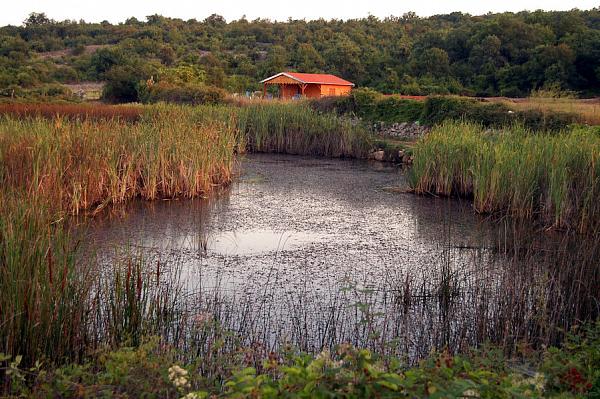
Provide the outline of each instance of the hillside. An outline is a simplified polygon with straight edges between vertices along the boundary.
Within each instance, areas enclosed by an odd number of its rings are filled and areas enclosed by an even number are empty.
[[[244,19],[228,22],[216,14],[202,21],[173,19],[153,15],[142,21],[131,18],[119,24],[51,20],[44,13],[32,13],[20,27],[8,26],[0,28],[0,93],[5,96],[25,96],[29,90],[47,95],[61,94],[62,86],[52,85],[88,82],[118,82],[122,90],[120,101],[135,101],[137,82],[150,79],[213,85],[231,92],[242,92],[259,89],[258,80],[282,70],[334,73],[361,86],[370,87],[385,93],[400,93],[414,95],[441,94],[522,97],[537,89],[572,91],[583,97],[600,95],[600,8],[586,11],[504,13],[475,16],[459,13],[421,18],[413,14],[382,19],[371,16],[356,20],[292,20],[277,22],[261,19],[250,21]]]

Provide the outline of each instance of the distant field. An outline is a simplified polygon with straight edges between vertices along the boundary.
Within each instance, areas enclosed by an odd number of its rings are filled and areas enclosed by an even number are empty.
[[[559,112],[574,113],[580,118],[580,122],[592,125],[600,125],[600,98],[584,99],[560,98],[518,98],[514,99],[508,98],[486,98],[487,101],[503,103],[510,107],[520,111],[537,110],[547,113],[554,112]]]
[[[98,82],[83,82],[79,83],[69,84],[64,84],[64,86],[70,89],[74,95],[78,96],[82,99],[88,101],[95,101],[101,98],[103,88],[106,83]]]

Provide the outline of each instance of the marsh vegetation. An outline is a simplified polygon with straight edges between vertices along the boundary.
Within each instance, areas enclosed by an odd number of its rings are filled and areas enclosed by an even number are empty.
[[[276,163],[246,180],[249,187],[243,212],[230,220],[263,229],[268,219],[291,227],[291,220],[301,220],[302,232],[311,235],[310,224],[346,231],[345,241],[331,232],[315,232],[323,241],[259,256],[210,254],[209,235],[192,229],[193,245],[155,251],[131,242],[132,230],[122,237],[109,228],[104,235],[115,239],[106,255],[84,235],[103,220],[110,225],[136,201],[196,198],[209,209],[238,177],[240,156],[247,151],[364,159],[373,142],[365,126],[335,114],[315,111],[308,104],[257,103],[243,105],[186,107],[165,105],[124,107],[3,106],[0,118],[0,351],[12,359],[21,355],[19,367],[34,367],[39,360],[50,366],[99,361],[98,352],[121,357],[123,345],[135,347],[151,360],[156,354],[189,364],[202,360],[197,371],[220,393],[235,369],[251,366],[262,373],[265,359],[281,356],[288,350],[313,354],[347,344],[368,350],[396,372],[427,358],[433,349],[461,353],[490,341],[507,356],[519,356],[522,346],[535,350],[560,343],[569,327],[598,317],[598,221],[598,134],[586,127],[555,134],[532,133],[519,127],[489,131],[471,123],[443,122],[414,147],[415,164],[409,177],[416,192],[472,197],[476,210],[502,218],[502,225],[479,219],[466,208],[459,218],[440,221],[425,210],[433,200],[442,205],[441,214],[454,215],[465,203],[411,196],[420,206],[398,198],[409,185],[399,168],[366,169],[365,161],[330,161],[309,159],[293,168]],[[196,228],[211,219],[226,220],[227,204],[194,217],[196,210],[156,224],[160,236],[167,236],[190,219]],[[248,285],[234,291],[218,270],[230,270]],[[542,233],[528,224],[532,220],[571,232]],[[462,242],[466,231],[483,232],[481,240]],[[17,380],[4,373],[4,390],[17,389]],[[362,273],[341,275],[342,261]],[[146,351],[149,336],[159,336],[157,345]],[[39,383],[23,376],[24,388]],[[173,201],[160,201],[159,212]],[[364,356],[349,349],[348,356]],[[200,281],[193,275],[203,269]]]

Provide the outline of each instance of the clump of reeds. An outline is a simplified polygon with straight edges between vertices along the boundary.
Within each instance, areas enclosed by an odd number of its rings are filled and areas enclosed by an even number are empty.
[[[76,244],[61,225],[51,218],[51,205],[39,197],[23,195],[4,188],[0,196],[0,352],[23,356],[23,365],[31,364],[39,360],[72,358],[79,354],[84,345],[83,320],[88,286],[85,269],[76,270],[73,255]]]
[[[597,230],[600,225],[600,203],[597,199],[600,194],[600,137],[593,129],[580,127],[555,135],[533,134],[517,126],[510,129],[492,132],[470,123],[447,122],[436,128],[414,148],[414,163],[411,173],[412,186],[417,193],[428,193],[446,195],[473,196],[475,210],[482,212],[506,211],[510,215],[521,218],[538,218],[548,225],[560,228],[573,228],[582,232]]]
[[[37,360],[59,361],[82,352],[88,343],[91,292],[99,294],[99,288],[91,289],[94,277],[86,273],[90,266],[75,258],[77,243],[67,234],[63,214],[98,210],[109,204],[122,202],[138,197],[149,200],[161,198],[192,197],[207,194],[216,186],[226,184],[231,180],[234,156],[240,142],[234,122],[226,118],[197,121],[188,108],[159,106],[148,110],[137,123],[129,123],[118,118],[100,119],[54,117],[50,119],[41,116],[18,119],[11,115],[0,116],[0,258],[0,353],[23,356],[24,364],[32,364]],[[114,294],[125,293],[108,301],[115,307],[104,314],[114,318],[109,336],[118,339],[137,331],[147,315],[146,303],[137,295],[143,287],[129,277],[108,291]],[[116,324],[124,314],[131,316],[125,326]],[[112,325],[107,320],[102,325]]]
[[[365,129],[345,118],[340,117],[332,113],[322,114],[315,111],[304,103],[253,103],[236,109],[236,116],[240,132],[245,135],[249,150],[257,152],[268,152],[335,157],[351,157],[364,158],[370,148],[368,136]]]
[[[215,185],[227,184],[230,180],[238,139],[235,130],[225,122],[213,121],[197,123],[187,117],[184,109],[175,107],[163,107],[155,110],[138,123],[130,124],[114,119],[93,121],[69,121],[58,118],[50,120],[40,118],[28,119],[0,118],[0,152],[4,184],[24,190],[32,195],[50,198],[62,210],[75,213],[90,209],[97,209],[111,203],[119,203],[138,197],[149,200],[160,198],[193,197],[210,192]]]
[[[41,103],[0,103],[0,115],[8,115],[19,118],[32,117],[42,117],[48,119],[53,119],[58,117],[66,119],[92,120],[109,119],[116,119],[130,122],[139,120],[143,114],[144,108],[136,105],[117,105],[95,104],[63,104]]]

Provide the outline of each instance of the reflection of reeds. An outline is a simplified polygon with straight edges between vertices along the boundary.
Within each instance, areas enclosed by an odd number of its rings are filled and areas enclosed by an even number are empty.
[[[170,318],[179,322],[163,324],[163,329],[144,329],[147,334],[161,334],[167,342],[186,352],[205,359],[221,358],[239,362],[241,353],[249,364],[260,367],[260,360],[271,351],[277,351],[290,345],[301,350],[314,353],[345,343],[367,348],[376,353],[399,356],[410,361],[426,357],[432,349],[448,348],[452,352],[463,351],[486,342],[497,343],[510,354],[522,345],[540,346],[558,343],[563,334],[575,323],[596,318],[599,314],[600,272],[595,263],[600,250],[599,243],[582,241],[575,237],[542,237],[536,232],[521,232],[512,228],[499,234],[498,243],[493,249],[455,248],[447,242],[440,250],[440,263],[402,269],[392,269],[377,282],[365,287],[350,278],[347,288],[317,293],[306,287],[312,276],[306,275],[307,281],[296,281],[294,290],[279,286],[277,278],[254,291],[231,291],[220,285],[205,287],[200,283],[185,295],[176,289],[168,291],[179,294],[164,303],[177,303]],[[218,374],[223,366],[206,361],[202,366],[207,374]]]
[[[504,132],[490,133],[473,124],[449,122],[437,127],[414,148],[414,164],[411,172],[413,186],[416,192],[449,195],[473,196],[475,208],[481,212],[507,211],[512,216],[526,218],[540,216],[546,224],[562,228],[570,227],[583,232],[592,231],[600,227],[600,173],[600,138],[592,129],[580,128],[552,136],[528,133],[517,127]]]

